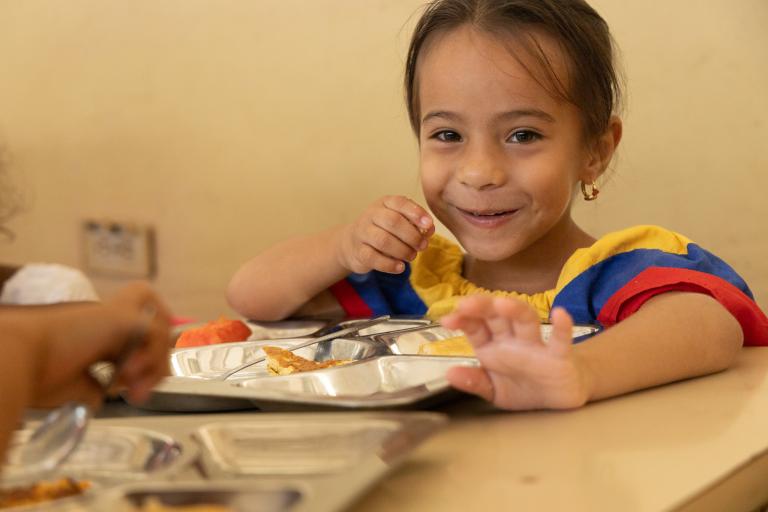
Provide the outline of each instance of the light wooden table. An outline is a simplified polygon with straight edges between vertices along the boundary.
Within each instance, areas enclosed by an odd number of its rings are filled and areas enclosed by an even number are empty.
[[[526,511],[613,511],[712,510],[723,511],[754,510],[768,499],[768,348],[744,349],[734,367],[720,374],[669,385],[589,405],[577,411],[560,412],[504,413],[489,410],[476,402],[465,402],[453,408],[451,425],[423,445],[401,466],[356,504],[354,512],[460,511],[471,512],[503,510]]]

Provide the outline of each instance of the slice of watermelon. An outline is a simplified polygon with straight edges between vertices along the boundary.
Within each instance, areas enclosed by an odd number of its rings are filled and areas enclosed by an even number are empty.
[[[200,346],[229,342],[237,342],[246,340],[251,334],[251,330],[246,324],[239,320],[233,320],[222,317],[217,320],[209,322],[204,326],[187,330],[182,333],[177,340],[175,347],[180,348]]]

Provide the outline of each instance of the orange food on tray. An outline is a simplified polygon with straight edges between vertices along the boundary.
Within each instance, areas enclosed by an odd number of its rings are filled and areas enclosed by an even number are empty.
[[[246,324],[239,320],[232,320],[222,316],[218,320],[209,322],[201,327],[190,329],[183,332],[176,342],[176,348],[194,347],[229,342],[237,342],[246,340],[251,334],[251,330]]]
[[[43,502],[50,501],[66,497],[79,495],[86,491],[90,487],[90,483],[86,481],[78,481],[68,478],[64,478],[56,481],[41,481],[29,486],[10,489],[0,490],[0,508],[6,508],[30,505],[35,505]]]

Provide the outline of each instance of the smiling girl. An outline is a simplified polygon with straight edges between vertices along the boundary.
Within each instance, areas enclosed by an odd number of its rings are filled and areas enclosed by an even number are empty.
[[[438,0],[428,5],[415,30],[408,55],[405,82],[411,124],[419,140],[422,189],[430,210],[456,237],[461,247],[435,234],[431,214],[407,197],[387,196],[373,203],[354,223],[279,244],[246,263],[233,278],[227,291],[230,304],[247,318],[274,321],[295,314],[343,312],[353,317],[386,314],[427,315],[466,333],[483,367],[451,369],[451,384],[509,409],[572,408],[593,400],[728,368],[743,344],[768,345],[768,320],[756,305],[746,284],[728,265],[683,236],[656,226],[637,226],[596,239],[577,226],[571,215],[572,201],[581,193],[586,201],[598,197],[596,182],[606,170],[623,133],[616,113],[620,90],[613,62],[611,38],[605,21],[582,0]],[[601,325],[602,332],[582,344],[571,344],[572,322]],[[552,321],[553,333],[547,344],[542,341],[539,322]]]

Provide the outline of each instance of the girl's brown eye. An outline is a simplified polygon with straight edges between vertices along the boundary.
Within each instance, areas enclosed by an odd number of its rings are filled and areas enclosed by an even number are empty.
[[[511,135],[509,139],[510,142],[522,144],[530,143],[541,138],[541,135],[533,131],[529,130],[518,130]]]
[[[448,130],[444,130],[434,134],[433,137],[443,142],[461,142],[461,136],[456,132]]]

